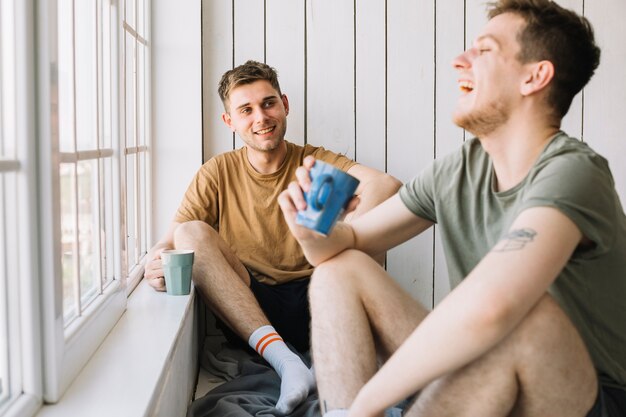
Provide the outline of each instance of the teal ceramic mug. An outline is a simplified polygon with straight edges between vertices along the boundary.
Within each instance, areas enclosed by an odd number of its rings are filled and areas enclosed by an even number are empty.
[[[162,269],[163,268],[167,294],[174,295],[186,295],[190,293],[192,277],[192,269],[194,257],[194,250],[165,250],[161,252]]]

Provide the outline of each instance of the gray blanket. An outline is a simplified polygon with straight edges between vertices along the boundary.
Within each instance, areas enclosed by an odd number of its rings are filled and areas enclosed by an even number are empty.
[[[213,377],[209,382],[222,384],[211,390],[205,396],[194,400],[187,412],[187,417],[268,417],[281,416],[274,407],[278,400],[280,388],[280,378],[270,365],[258,355],[251,351],[234,347],[227,343],[222,335],[207,336],[201,360],[201,366],[209,372]],[[288,417],[321,417],[317,392],[309,394],[305,402],[295,409]],[[404,403],[396,407],[386,410],[385,417],[400,417]],[[299,354],[304,363],[310,366],[310,356],[306,354]]]
[[[239,364],[239,376],[210,391],[207,395],[194,401],[187,412],[187,417],[266,417],[281,416],[274,407],[280,393],[280,379],[274,370],[264,361],[260,357],[244,359]],[[317,393],[311,393],[305,402],[295,409],[289,416],[294,417],[320,417],[320,413],[318,404]]]
[[[280,393],[280,379],[276,372],[258,355],[251,355],[244,351],[226,347],[219,352],[213,353],[209,350],[205,350],[205,355],[202,361],[204,367],[213,374],[217,374],[228,380],[201,398],[194,401],[188,409],[187,417],[271,417],[281,415],[274,408]],[[289,414],[290,417],[321,417],[316,392],[310,394],[306,401]],[[309,365],[309,358],[305,354],[302,359]],[[234,371],[234,357],[237,361],[237,372]]]

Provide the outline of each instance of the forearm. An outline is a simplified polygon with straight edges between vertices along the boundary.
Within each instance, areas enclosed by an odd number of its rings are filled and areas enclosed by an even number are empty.
[[[346,216],[346,221],[350,222],[354,220],[394,195],[395,195],[401,186],[401,182],[389,175],[381,175],[380,177],[372,180],[362,186],[361,190],[358,190],[359,203],[357,207],[353,212]]]
[[[347,249],[354,247],[354,233],[352,227],[348,223],[342,222],[338,222],[332,230],[331,234],[328,237],[314,236],[310,238],[299,240],[305,256],[311,265],[316,266]]]

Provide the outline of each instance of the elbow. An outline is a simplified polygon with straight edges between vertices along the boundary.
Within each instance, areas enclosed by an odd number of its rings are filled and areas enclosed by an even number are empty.
[[[515,308],[503,299],[495,297],[489,297],[480,302],[472,303],[473,312],[469,311],[465,316],[469,319],[468,325],[475,334],[481,334],[485,340],[498,340],[510,332],[517,322]]]
[[[388,198],[396,194],[402,185],[402,182],[396,178],[388,174],[383,174],[377,184],[377,188],[384,191],[387,195]]]

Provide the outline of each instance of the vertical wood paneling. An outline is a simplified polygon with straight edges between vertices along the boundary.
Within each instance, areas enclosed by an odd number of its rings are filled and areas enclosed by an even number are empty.
[[[595,29],[596,39],[602,51],[601,62],[599,67],[585,90],[584,101],[584,130],[583,134],[586,142],[594,149],[608,159],[622,203],[626,205],[626,165],[624,161],[626,150],[626,79],[623,75],[623,69],[626,62],[626,26],[622,20],[626,13],[626,3],[622,0],[609,0],[601,2],[586,0],[585,5],[585,13]]]
[[[356,136],[357,140],[356,151],[356,157],[359,163],[384,171],[386,163],[386,73],[385,16],[385,1],[377,0],[361,0],[356,2]]]
[[[434,125],[433,121],[434,109],[434,2],[422,1],[415,2],[390,0],[387,6],[388,17],[387,34],[388,63],[387,68],[388,98],[387,102],[388,116],[387,144],[388,156],[388,172],[405,182],[412,178],[432,161],[434,154]],[[433,270],[433,234],[431,230],[390,251],[388,255],[388,270],[400,283],[403,287],[426,306],[432,305]]]
[[[429,164],[433,158],[454,151],[462,144],[464,132],[452,123],[451,115],[459,93],[451,61],[465,48],[470,46],[487,21],[485,0],[425,1],[401,0],[305,0],[203,0],[204,142],[205,158],[233,148],[233,137],[221,121],[222,105],[216,93],[217,82],[224,71],[248,59],[263,60],[278,70],[281,84],[291,103],[287,135],[288,140],[301,144],[307,141],[356,158],[359,162],[388,172],[403,181],[408,181]],[[626,153],[626,118],[622,116],[626,95],[626,78],[621,76],[620,67],[626,60],[626,28],[618,17],[626,15],[626,4],[622,1],[560,0],[559,4],[588,16],[594,26],[603,54],[601,66],[584,93],[577,96],[563,123],[563,129],[573,136],[581,136],[609,160],[621,198],[626,202],[626,166],[618,159]],[[448,293],[447,270],[436,228],[392,250],[388,256],[387,269],[413,296],[428,306],[441,300]]]
[[[473,44],[474,40],[477,38],[487,21],[487,2],[483,0],[465,0],[465,49],[470,48]],[[469,133],[465,136],[469,135]]]
[[[222,74],[232,67],[233,60],[232,11],[232,1],[224,1],[202,0],[202,33],[203,91],[203,129],[204,139],[203,143],[204,155],[204,160],[233,148],[233,135],[220,119],[224,109],[217,93],[217,86]]]
[[[314,145],[320,145],[353,158],[355,147],[354,81],[354,9],[352,1],[321,0],[307,0],[307,141]]]
[[[265,29],[265,21],[264,17],[265,9],[263,0],[234,0],[234,66],[238,66],[248,60],[253,60],[264,63],[265,57],[264,49],[265,45],[264,33]]]
[[[583,93],[579,92],[575,97],[567,114],[562,121],[561,129],[571,136],[578,138],[582,138],[582,120],[583,116],[582,111],[582,101]],[[561,0],[557,2],[563,7],[570,9],[579,14],[583,14],[583,0]]]
[[[266,0],[266,63],[278,71],[280,85],[283,93],[287,95],[290,106],[290,111],[288,118],[286,137],[290,142],[304,144],[305,138],[305,38],[304,26],[305,12],[305,6],[303,1],[284,0]]]
[[[435,80],[436,101],[435,116],[435,155],[439,157],[458,150],[462,144],[464,139],[463,130],[452,122],[452,114],[460,93],[457,83],[458,74],[454,69],[452,64],[456,56],[462,53],[464,49],[464,6],[462,2],[440,1],[436,2],[436,46],[435,61],[436,65]],[[438,230],[435,226],[435,257],[434,280],[434,304],[438,303],[449,292],[450,288],[445,257]]]
[[[234,66],[238,66],[249,60],[254,60],[260,62],[264,62],[265,58],[265,41],[264,37],[265,25],[265,20],[264,15],[265,11],[264,2],[261,0],[234,0]],[[236,133],[234,136],[234,148],[239,148],[245,145],[242,140]]]

